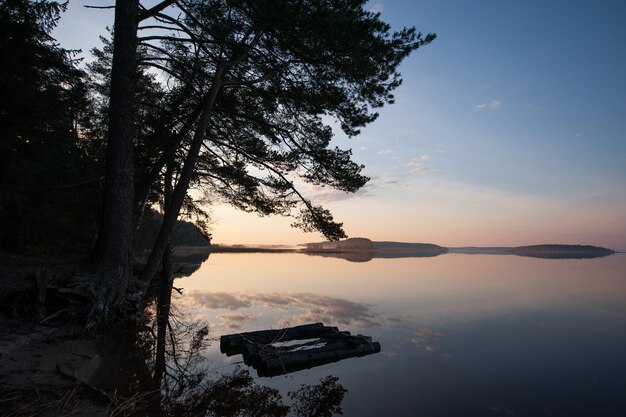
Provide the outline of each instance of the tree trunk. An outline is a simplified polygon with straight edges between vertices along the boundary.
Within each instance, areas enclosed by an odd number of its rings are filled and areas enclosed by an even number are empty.
[[[118,310],[122,307],[132,274],[132,255],[134,178],[133,143],[134,133],[134,103],[136,83],[137,18],[139,7],[139,0],[117,0],[115,9],[114,48],[112,67],[106,167],[106,178],[102,219],[100,225],[98,243],[96,249],[96,258],[99,262],[99,271],[100,287],[94,313],[103,314],[97,319],[106,321],[108,312]]]
[[[205,138],[206,130],[208,126],[221,85],[221,80],[224,69],[221,65],[218,65],[211,87],[203,104],[203,109],[178,181],[174,190],[170,204],[166,208],[163,223],[155,243],[148,261],[144,269],[142,280],[145,286],[149,286],[150,282],[157,270],[163,254],[168,246],[172,232],[174,228],[194,171],[196,162],[203,142]]]
[[[157,338],[155,363],[153,381],[155,390],[160,390],[166,367],[165,356],[166,334],[170,311],[172,286],[173,285],[172,250],[171,244],[168,244],[162,258],[162,283],[157,300]],[[166,207],[171,203],[172,191],[173,163],[171,160],[168,164],[164,178],[164,207]]]

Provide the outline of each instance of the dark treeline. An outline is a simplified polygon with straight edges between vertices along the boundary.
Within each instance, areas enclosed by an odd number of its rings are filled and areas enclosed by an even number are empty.
[[[51,255],[84,254],[94,234],[98,216],[102,170],[101,154],[102,142],[87,138],[80,132],[91,127],[90,87],[87,74],[78,68],[71,52],[63,49],[48,35],[59,19],[62,7],[56,4],[9,1],[1,1],[0,6],[0,244],[3,250]]]
[[[317,231],[332,241],[346,236],[329,211],[316,205],[298,190],[296,180],[353,193],[367,182],[360,165],[351,160],[351,151],[330,147],[333,131],[326,121],[333,119],[349,137],[377,118],[376,109],[394,102],[392,91],[402,83],[397,67],[412,51],[433,41],[435,34],[422,35],[412,27],[393,32],[378,14],[365,10],[365,1],[279,0],[164,0],[147,9],[137,0],[116,1],[114,30],[92,52],[94,60],[85,66],[50,36],[66,5],[44,0],[0,0],[0,250],[33,257],[84,260],[90,268],[90,324],[101,324],[134,310],[155,275],[171,285],[171,235],[179,217],[188,216],[206,232],[207,216],[202,208],[216,199],[261,215],[294,215],[294,225],[306,231]],[[133,244],[144,212],[154,206],[164,214],[150,255],[139,271],[133,263]]]

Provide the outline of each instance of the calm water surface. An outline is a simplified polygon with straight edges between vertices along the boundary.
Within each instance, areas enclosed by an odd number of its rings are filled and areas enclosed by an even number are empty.
[[[284,394],[302,384],[313,384],[326,375],[335,375],[348,391],[342,407],[347,416],[626,416],[626,255],[620,254],[598,259],[582,260],[535,259],[504,255],[471,255],[449,254],[428,258],[375,259],[361,263],[298,254],[213,254],[194,275],[176,281],[175,286],[184,288],[184,295],[176,300],[210,322],[213,336],[321,321],[352,332],[370,335],[383,346],[381,353],[273,378],[258,378],[257,383],[281,389]],[[241,356],[227,357],[219,353],[219,343],[214,343],[207,353],[215,372],[231,372]]]

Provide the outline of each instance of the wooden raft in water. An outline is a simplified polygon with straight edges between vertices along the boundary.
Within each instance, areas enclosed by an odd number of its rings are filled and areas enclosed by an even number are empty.
[[[222,336],[220,340],[220,350],[228,356],[242,354],[245,364],[254,368],[260,377],[276,376],[335,362],[349,358],[364,356],[380,352],[381,348],[380,343],[371,341],[371,337],[360,335],[353,336],[348,331],[341,331],[336,327],[325,326],[321,323],[316,323],[275,330],[266,330],[227,335]]]

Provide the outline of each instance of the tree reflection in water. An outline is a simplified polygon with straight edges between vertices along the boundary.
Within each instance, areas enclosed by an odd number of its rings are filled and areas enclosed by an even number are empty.
[[[315,385],[303,385],[288,394],[289,399],[285,402],[279,390],[257,384],[248,371],[238,367],[230,374],[224,374],[216,378],[210,368],[204,352],[211,342],[208,324],[183,307],[172,305],[172,280],[154,291],[135,332],[131,332],[126,329],[105,342],[99,366],[90,373],[87,383],[125,399],[117,402],[116,415],[199,416],[279,416],[324,417],[342,413],[341,404],[347,391],[334,376],[327,376]]]

